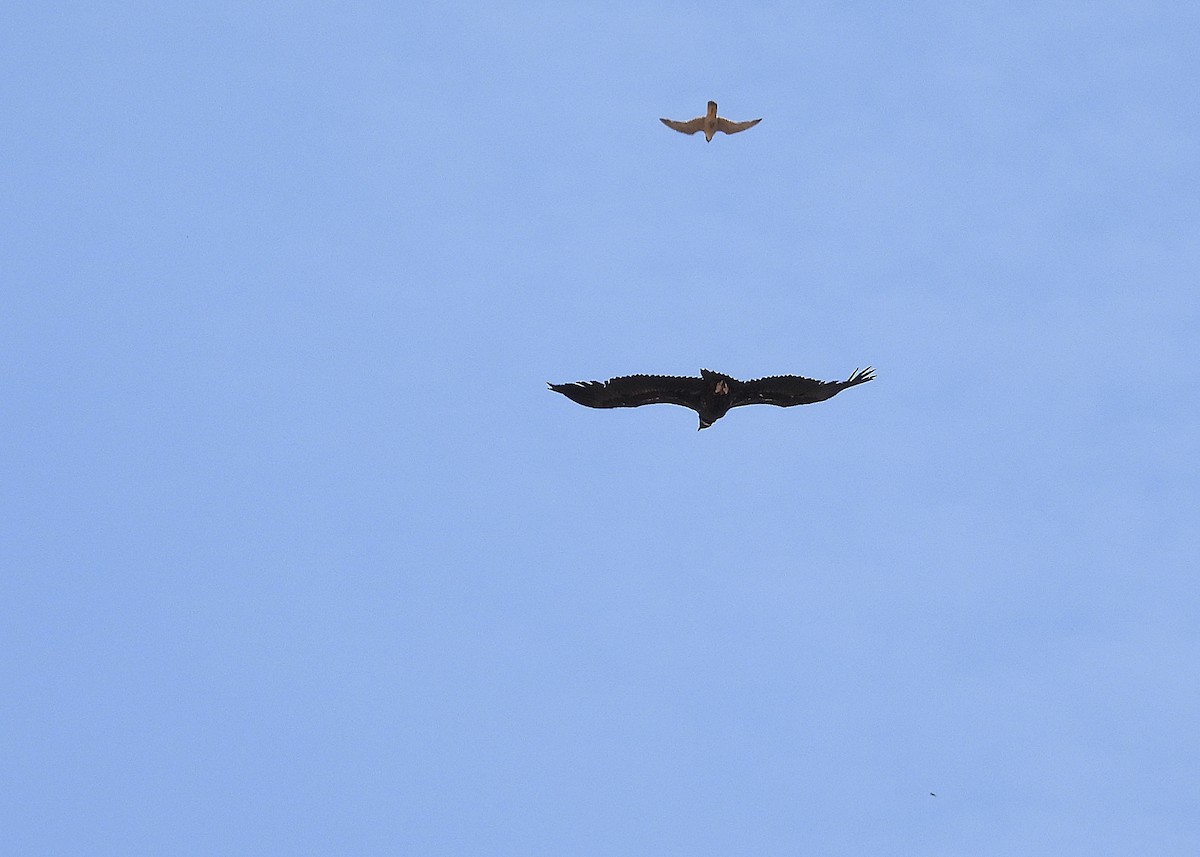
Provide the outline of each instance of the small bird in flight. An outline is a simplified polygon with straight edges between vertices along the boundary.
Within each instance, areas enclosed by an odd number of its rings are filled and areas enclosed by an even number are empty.
[[[752,127],[762,121],[761,118],[743,122],[733,122],[717,115],[717,103],[709,100],[706,115],[694,118],[688,121],[679,121],[663,118],[659,120],[668,127],[685,134],[691,135],[702,130],[709,143],[717,131],[729,134],[740,132]]]
[[[829,399],[845,389],[873,380],[875,372],[869,367],[855,372],[845,381],[822,381],[799,376],[776,376],[742,382],[727,375],[703,369],[700,377],[677,377],[638,375],[614,378],[604,382],[594,381],[547,385],[550,389],[566,396],[579,404],[594,408],[625,408],[660,403],[680,405],[696,411],[699,416],[699,429],[707,428],[735,407],[756,404],[768,404],[783,407],[815,403]]]

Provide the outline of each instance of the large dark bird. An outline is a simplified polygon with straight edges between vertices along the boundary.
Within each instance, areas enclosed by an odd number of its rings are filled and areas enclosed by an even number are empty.
[[[721,373],[701,369],[701,377],[684,377],[637,375],[614,378],[606,382],[595,381],[560,384],[549,384],[549,388],[585,406],[597,408],[636,407],[649,404],[664,403],[681,405],[697,412],[699,416],[699,429],[707,428],[734,407],[756,404],[768,404],[785,407],[823,401],[850,387],[873,380],[875,372],[869,367],[855,372],[845,381],[821,381],[799,376],[775,376],[743,382]]]

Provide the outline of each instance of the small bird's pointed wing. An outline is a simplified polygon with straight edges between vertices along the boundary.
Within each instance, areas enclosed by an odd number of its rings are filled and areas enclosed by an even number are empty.
[[[649,404],[664,403],[680,405],[695,409],[705,389],[703,378],[641,375],[614,378],[604,382],[593,381],[562,384],[549,384],[550,389],[566,396],[581,405],[597,408],[636,407]]]
[[[872,380],[875,372],[869,367],[863,370],[856,370],[847,381],[822,381],[799,376],[777,376],[747,381],[738,388],[732,407],[754,404],[769,404],[783,407],[820,402],[832,397],[846,388]]]
[[[703,129],[704,121],[704,117],[698,117],[691,120],[685,121],[680,121],[663,118],[659,120],[668,127],[685,134],[695,134]]]
[[[722,117],[718,117],[716,126],[717,130],[727,134],[731,134],[747,130],[762,121],[761,118],[744,122],[734,122]]]

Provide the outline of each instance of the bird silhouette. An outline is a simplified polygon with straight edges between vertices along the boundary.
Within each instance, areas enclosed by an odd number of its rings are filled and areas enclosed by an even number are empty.
[[[661,403],[680,405],[696,411],[699,416],[699,429],[707,428],[735,407],[756,404],[767,404],[784,407],[821,402],[848,388],[873,380],[875,372],[869,368],[855,371],[846,381],[823,381],[800,376],[775,376],[743,382],[723,374],[704,369],[699,377],[637,375],[614,378],[604,382],[588,381],[547,385],[553,390],[584,406],[595,408],[619,408]]]
[[[742,122],[734,122],[717,115],[717,102],[709,101],[706,115],[686,121],[680,121],[663,118],[659,120],[668,127],[685,134],[691,135],[702,130],[709,143],[717,131],[727,134],[731,134],[743,131],[761,122],[761,118]]]

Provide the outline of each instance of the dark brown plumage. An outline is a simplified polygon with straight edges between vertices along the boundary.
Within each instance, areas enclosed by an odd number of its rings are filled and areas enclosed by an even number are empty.
[[[688,377],[637,375],[614,378],[604,382],[595,381],[560,384],[549,384],[549,388],[585,406],[596,408],[636,407],[649,404],[662,403],[681,405],[697,412],[700,420],[699,429],[707,428],[734,407],[755,404],[768,404],[785,407],[823,401],[850,387],[873,380],[875,372],[869,367],[855,372],[845,381],[822,381],[799,376],[775,376],[743,382],[721,373],[701,369],[701,377]]]

